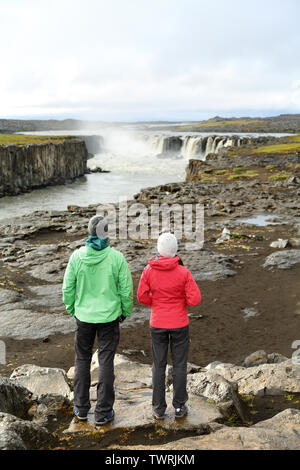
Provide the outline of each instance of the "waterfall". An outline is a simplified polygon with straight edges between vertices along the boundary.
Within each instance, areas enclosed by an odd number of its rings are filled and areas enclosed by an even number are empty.
[[[116,133],[107,133],[104,137],[105,146],[101,143],[102,151],[113,154],[124,154],[130,158],[144,156],[160,158],[177,158],[205,160],[206,156],[211,153],[219,153],[222,149],[232,147],[238,147],[250,142],[252,138],[246,137],[213,135],[209,136],[198,135],[185,135],[141,133],[130,134],[126,133],[114,132]]]
[[[198,157],[196,156],[202,157],[199,159],[203,159],[205,156],[203,152],[203,148],[202,144],[203,142],[203,138],[201,137],[197,137],[189,136],[184,138],[183,137],[183,141],[181,151],[181,155],[185,158]]]

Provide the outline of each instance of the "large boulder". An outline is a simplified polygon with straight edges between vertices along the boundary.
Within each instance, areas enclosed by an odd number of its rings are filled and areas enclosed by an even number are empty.
[[[20,384],[16,383],[9,379],[4,377],[0,377],[0,412],[11,414],[17,417],[22,418],[26,418],[29,410],[32,405],[33,405],[34,401],[32,397],[32,392]]]
[[[61,395],[65,397],[70,395],[70,388],[68,384],[66,372],[62,369],[55,368],[41,367],[29,364],[25,364],[15,369],[10,378],[16,383],[22,385],[38,396],[46,394],[50,394]]]
[[[36,450],[46,446],[48,447],[52,440],[50,433],[45,428],[26,420],[23,420],[9,414],[0,412],[0,450]]]
[[[218,404],[221,410],[228,417],[235,411],[240,418],[244,421],[247,420],[244,408],[238,394],[238,388],[236,383],[228,381],[221,375],[212,370],[206,371],[188,375],[187,382],[187,391],[198,396],[203,396],[211,400],[215,403]]]
[[[264,364],[252,367],[230,366],[220,364],[216,366],[215,371],[223,376],[228,381],[237,383],[239,394],[249,394],[262,396],[265,395],[284,395],[287,393],[300,393],[300,364],[295,364],[290,360],[278,363]]]

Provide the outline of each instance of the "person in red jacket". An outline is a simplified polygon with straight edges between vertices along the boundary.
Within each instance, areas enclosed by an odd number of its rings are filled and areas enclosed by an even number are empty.
[[[173,403],[176,418],[182,418],[187,412],[186,403],[188,399],[188,394],[186,389],[187,373],[187,363],[190,339],[189,334],[189,322],[187,310],[187,306],[197,306],[201,301],[201,293],[191,273],[182,263],[180,259],[176,254],[178,247],[176,237],[170,233],[164,233],[158,238],[157,247],[159,256],[150,260],[143,272],[138,286],[137,297],[140,302],[151,307],[150,329],[151,333],[153,363],[152,370],[152,381],[153,389],[152,402],[153,414],[156,419],[164,419],[167,406],[165,398],[165,373],[169,343],[170,347],[173,367]]]

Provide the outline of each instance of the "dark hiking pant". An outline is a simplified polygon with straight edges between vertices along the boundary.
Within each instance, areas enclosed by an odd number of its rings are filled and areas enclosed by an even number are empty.
[[[167,407],[165,396],[165,374],[167,362],[168,348],[170,343],[171,354],[173,369],[173,403],[174,408],[178,408],[186,403],[188,396],[186,388],[187,376],[187,363],[189,347],[189,325],[182,328],[172,329],[163,329],[150,327],[152,343],[152,355],[153,359],[152,374],[152,384],[153,388],[152,403],[153,409],[160,414],[164,413]]]
[[[92,351],[96,334],[98,339],[98,348],[99,376],[97,388],[97,402],[95,410],[95,417],[96,421],[102,419],[112,411],[115,398],[114,387],[114,357],[119,341],[119,320],[106,323],[88,323],[80,321],[76,317],[77,327],[75,338],[75,366],[74,389],[74,404],[80,412],[87,413],[91,407],[90,403],[89,392],[91,382],[90,369],[92,355]]]

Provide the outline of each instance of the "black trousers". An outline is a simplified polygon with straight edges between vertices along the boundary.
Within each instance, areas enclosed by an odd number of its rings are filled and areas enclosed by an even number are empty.
[[[76,317],[77,327],[75,337],[75,366],[74,389],[74,405],[83,413],[88,412],[91,406],[90,403],[89,391],[91,382],[90,369],[92,355],[92,351],[96,335],[98,340],[98,348],[99,376],[97,388],[97,402],[95,410],[95,420],[101,419],[108,415],[113,408],[115,398],[114,387],[114,359],[120,336],[118,320],[107,323],[88,323],[80,321]]]
[[[150,327],[152,343],[152,355],[153,359],[152,374],[152,384],[153,388],[152,403],[153,409],[159,413],[164,413],[167,407],[165,396],[165,374],[167,362],[168,348],[170,346],[173,369],[173,407],[177,408],[185,404],[188,399],[188,394],[186,389],[187,375],[187,363],[190,339],[189,334],[189,325],[182,328],[172,329],[163,329]]]

